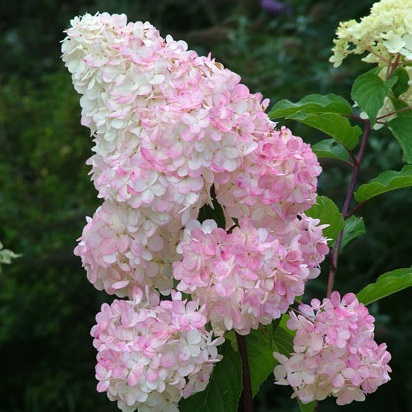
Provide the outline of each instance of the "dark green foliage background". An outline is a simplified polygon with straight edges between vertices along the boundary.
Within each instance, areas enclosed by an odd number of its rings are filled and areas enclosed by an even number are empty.
[[[290,14],[275,16],[260,8],[258,0],[118,0],[58,0],[22,0],[0,3],[0,45],[2,52],[0,70],[0,239],[6,247],[24,255],[0,274],[0,412],[100,412],[117,410],[116,406],[96,391],[94,375],[95,353],[89,331],[102,302],[112,298],[94,290],[88,282],[79,260],[72,252],[84,224],[86,215],[92,215],[99,202],[85,166],[92,145],[88,130],[80,126],[79,96],[73,90],[70,77],[60,60],[60,43],[72,17],[88,12],[104,11],[126,13],[131,21],[148,19],[165,35],[170,32],[175,38],[184,39],[202,55],[211,51],[218,61],[240,74],[252,91],[259,91],[274,101],[285,98],[296,100],[309,93],[337,93],[348,97],[351,81],[364,67],[357,59],[351,59],[336,71],[328,62],[334,31],[339,21],[367,14],[372,0],[359,0],[355,2],[296,0],[284,1],[290,8]],[[374,200],[362,210],[369,233],[349,246],[342,258],[337,287],[341,291],[357,291],[384,271],[410,266],[412,245],[409,234],[411,202],[410,192],[405,190]],[[412,392],[410,339],[412,315],[407,291],[371,307],[377,319],[377,339],[388,341],[393,357],[393,380],[362,404],[341,408],[361,411],[412,410],[408,394]],[[399,168],[401,156],[396,143],[384,134],[372,139],[361,180],[366,181],[387,168]],[[288,388],[273,387],[271,376],[256,400],[257,411],[297,411]],[[331,162],[323,163],[325,173],[320,180],[320,191],[342,203],[341,189],[350,170]],[[325,294],[326,271],[321,278],[310,285],[308,293],[321,297]],[[296,126],[293,130],[309,141],[315,142],[320,139],[312,131]],[[320,405],[320,411],[336,410],[332,401]]]

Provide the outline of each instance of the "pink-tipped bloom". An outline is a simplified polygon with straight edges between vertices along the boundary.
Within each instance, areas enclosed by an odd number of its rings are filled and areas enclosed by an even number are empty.
[[[290,219],[310,208],[316,201],[317,178],[322,170],[315,155],[308,144],[304,143],[300,137],[294,136],[288,128],[282,126],[280,130],[273,129],[259,140],[257,149],[244,157],[241,165],[232,173],[216,177],[217,197],[220,203],[226,207],[228,215],[238,218],[252,217],[259,224],[266,227],[275,225],[278,219]],[[265,216],[272,216],[270,220],[264,220]]]
[[[75,89],[81,94],[82,124],[90,128],[95,143],[93,156],[87,161],[98,196],[104,200],[84,229],[75,252],[81,258],[89,279],[97,289],[134,300],[115,300],[112,305],[103,305],[92,332],[98,353],[97,377],[99,391],[107,391],[109,398],[117,401],[122,411],[177,411],[178,400],[206,387],[213,365],[219,358],[216,347],[222,339],[212,340],[212,333],[204,329],[208,322],[217,336],[233,329],[243,335],[280,317],[304,290],[306,281],[316,277],[328,248],[319,221],[308,217],[304,213],[316,200],[317,178],[321,170],[311,148],[284,126],[279,131],[265,112],[269,102],[259,94],[252,94],[237,75],[213,60],[189,50],[185,42],[162,37],[150,23],[128,23],[126,15],[97,14],[73,19],[62,44],[62,58],[71,74]],[[201,223],[197,220],[201,207],[212,204],[212,191],[221,206],[228,226],[220,229],[213,220]],[[172,289],[176,280],[178,290],[192,296],[188,304]],[[170,301],[159,301],[158,293],[172,296]],[[236,222],[238,227],[228,230]]]
[[[321,227],[314,231],[309,229],[311,225],[309,218],[303,217],[288,223],[283,229],[283,233],[275,233],[263,228],[255,228],[250,221],[239,221],[240,227],[235,228],[229,233],[218,227],[213,220],[207,220],[201,224],[197,221],[189,221],[185,229],[182,240],[178,247],[178,251],[182,256],[182,260],[173,263],[173,277],[180,281],[177,286],[178,290],[189,294],[203,306],[216,334],[222,334],[227,330],[233,329],[244,336],[249,333],[251,328],[256,329],[259,324],[268,324],[285,313],[296,297],[303,294],[306,281],[318,275],[318,267],[328,249],[325,238],[321,236]]]
[[[99,382],[97,388],[99,392],[107,392],[109,399],[117,401],[119,409],[129,412],[137,409],[154,412],[178,411],[178,402],[183,397],[187,397],[206,388],[214,364],[221,359],[216,347],[223,342],[223,338],[212,340],[212,333],[205,330],[206,318],[198,309],[196,303],[183,301],[179,293],[172,294],[172,300],[161,301],[153,294],[146,296],[136,288],[134,301],[116,300],[110,305],[104,304],[96,317],[97,323],[92,329],[91,333],[94,338],[94,345],[98,351],[96,371],[96,377]]]
[[[173,286],[172,269],[172,262],[178,258],[174,244],[180,238],[178,229],[174,234],[168,229],[171,223],[167,215],[154,213],[150,208],[133,209],[123,204],[105,201],[96,211],[93,217],[88,219],[74,253],[81,257],[83,265],[87,272],[88,279],[99,290],[104,290],[109,294],[115,294],[120,297],[131,297],[135,286],[143,289],[147,286],[155,288],[165,294],[169,294]]]
[[[134,287],[151,286],[166,294],[172,287],[171,262],[177,260],[175,246],[179,241],[183,226],[198,216],[200,208],[209,202],[212,185],[230,226],[232,219],[247,221],[251,230],[262,231],[264,227],[279,243],[274,252],[286,265],[270,275],[275,277],[279,295],[271,296],[273,279],[267,282],[266,275],[256,275],[264,285],[262,290],[249,282],[245,289],[252,288],[245,296],[238,290],[233,316],[243,316],[252,319],[236,329],[245,332],[260,319],[265,322],[285,311],[296,295],[303,293],[304,282],[318,274],[318,266],[327,250],[320,226],[304,216],[304,212],[315,202],[317,179],[321,169],[311,148],[284,126],[278,131],[265,112],[268,102],[259,94],[252,94],[237,75],[209,57],[203,57],[188,49],[185,42],[175,41],[168,35],[164,40],[155,28],[147,22],[128,23],[125,15],[95,14],[73,19],[62,44],[62,58],[71,74],[75,89],[81,94],[82,122],[89,127],[94,138],[94,154],[87,162],[92,168],[92,179],[104,203],[85,227],[75,253],[81,257],[90,281],[98,288],[121,297],[130,296]],[[258,253],[251,244],[251,250],[237,251],[235,257],[240,259],[240,253]],[[136,221],[133,227],[124,223],[129,219]],[[114,227],[112,219],[123,222]],[[279,300],[272,303],[266,308],[268,300]],[[261,310],[256,308],[260,303],[265,307]]]
[[[251,94],[247,87],[240,83],[240,77],[213,60],[210,56],[204,57],[188,49],[186,42],[173,40],[169,35],[164,40],[155,28],[147,22],[128,23],[125,15],[97,14],[73,19],[62,44],[62,58],[71,73],[75,89],[81,94],[82,123],[91,129],[95,141],[94,154],[89,160],[94,183],[101,197],[119,202],[125,202],[134,208],[151,206],[156,212],[168,212],[185,223],[189,216],[181,211],[193,208],[197,211],[206,202],[215,174],[235,171],[240,165],[244,156],[256,149],[258,140],[269,133],[275,127],[264,112],[268,102],[259,94]]]
[[[321,302],[317,299],[313,299],[310,305],[300,305],[298,316],[292,310],[287,325],[289,329],[297,331],[294,340],[294,351],[289,358],[276,352],[273,354],[280,364],[275,367],[274,373],[277,384],[292,386],[294,393],[302,402],[307,403],[316,400],[322,400],[329,396],[337,397],[336,404],[341,405],[348,404],[355,400],[360,401],[365,400],[365,395],[374,392],[381,385],[390,380],[389,373],[391,369],[388,364],[391,358],[390,354],[386,349],[386,344],[377,344],[374,339],[374,319],[363,304],[359,303],[354,293],[348,293],[341,298],[338,292],[333,292],[330,299],[326,298]]]

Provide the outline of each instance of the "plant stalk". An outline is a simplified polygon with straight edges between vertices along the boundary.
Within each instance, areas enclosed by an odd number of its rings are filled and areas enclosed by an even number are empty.
[[[353,196],[365,150],[369,137],[371,129],[371,125],[369,120],[364,121],[365,127],[356,161],[354,162],[353,167],[351,180],[347,191],[342,211],[342,216],[345,221],[350,216],[349,209]],[[330,269],[329,273],[326,298],[327,296],[329,298],[333,290],[338,265],[339,253],[342,242],[344,229],[340,231],[337,237],[333,251],[330,255]]]
[[[248,360],[247,351],[246,341],[245,336],[236,333],[237,344],[239,352],[242,362],[242,374],[243,392],[243,396],[244,412],[253,412],[254,408],[253,407],[253,397],[251,383],[249,364]]]

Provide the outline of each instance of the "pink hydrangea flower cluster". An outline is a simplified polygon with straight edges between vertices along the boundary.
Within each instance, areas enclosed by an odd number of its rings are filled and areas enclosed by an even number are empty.
[[[81,95],[82,123],[90,128],[94,136],[95,154],[89,161],[92,166],[93,181],[101,197],[127,203],[133,208],[148,207],[156,213],[167,213],[183,222],[190,217],[196,217],[200,207],[207,201],[215,173],[232,172],[238,168],[244,156],[256,148],[258,139],[268,134],[273,127],[263,110],[267,105],[260,94],[251,94],[245,85],[240,84],[240,77],[208,57],[199,56],[193,51],[189,51],[185,42],[175,41],[169,36],[164,40],[150,23],[128,23],[125,15],[111,15],[104,13],[73,19],[62,47],[63,59],[72,75],[75,88]]]
[[[268,103],[260,94],[251,94],[238,76],[209,57],[202,57],[189,50],[185,42],[162,38],[150,23],[128,23],[126,15],[97,14],[73,19],[62,44],[62,58],[71,74],[75,89],[81,94],[82,124],[90,128],[94,140],[93,155],[88,161],[93,181],[103,203],[87,222],[75,251],[81,258],[89,279],[97,289],[129,299],[103,306],[93,333],[98,354],[97,376],[100,390],[107,391],[111,399],[117,399],[122,410],[174,410],[179,398],[205,387],[213,364],[219,359],[214,348],[220,342],[204,331],[205,323],[210,322],[214,335],[222,335],[231,328],[243,335],[281,315],[304,289],[305,281],[319,275],[319,266],[328,250],[319,221],[308,217],[304,213],[316,200],[317,177],[322,169],[310,147],[284,127],[279,130],[265,113]],[[199,222],[199,211],[217,200],[223,212],[227,226],[218,228],[215,221]],[[191,303],[184,303],[172,287],[177,284],[178,291],[190,294]],[[154,297],[136,301],[136,290]],[[159,302],[158,293],[172,298]]]
[[[172,264],[178,257],[175,246],[179,239],[180,230],[172,231],[162,224],[163,214],[147,213],[147,209],[137,209],[131,208],[127,205],[109,201],[105,201],[96,211],[93,218],[87,218],[87,224],[84,228],[82,236],[75,250],[75,254],[81,256],[89,281],[99,290],[104,290],[110,294],[115,294],[120,297],[131,296],[136,285],[142,288],[147,286],[155,288],[164,294],[169,294],[173,286],[172,277]]]
[[[88,161],[92,166],[92,178],[100,195],[106,201],[88,222],[75,253],[81,257],[89,278],[98,288],[119,296],[129,296],[134,287],[153,286],[163,293],[169,293],[173,282],[171,264],[176,258],[175,246],[183,226],[191,219],[197,219],[200,208],[210,202],[212,185],[230,226],[233,219],[251,219],[256,228],[265,227],[286,239],[282,233],[300,232],[303,238],[307,230],[296,218],[316,201],[316,188],[320,167],[310,147],[284,127],[277,130],[264,111],[267,105],[260,94],[251,94],[238,75],[224,68],[209,57],[202,57],[189,50],[184,42],[176,42],[169,36],[164,40],[150,23],[127,23],[126,16],[103,13],[73,19],[62,46],[63,60],[71,73],[76,90],[81,93],[82,122],[91,129],[95,144],[93,157]],[[312,272],[322,259],[319,255],[315,265],[310,264]]]
[[[310,305],[300,304],[298,316],[292,310],[287,325],[289,329],[297,331],[294,340],[294,351],[289,358],[279,353],[274,353],[275,357],[279,362],[274,371],[276,383],[293,386],[294,393],[302,402],[307,403],[316,400],[322,400],[329,396],[334,396],[338,405],[348,404],[355,400],[362,402],[365,398],[365,394],[373,393],[378,387],[390,380],[389,373],[391,369],[388,364],[391,358],[385,343],[378,345],[374,339],[374,319],[363,304],[359,303],[354,293],[348,293],[341,298],[338,292],[333,292],[330,299],[326,298],[321,302],[317,299],[313,299]]]
[[[302,213],[316,202],[317,177],[321,171],[318,161],[310,146],[304,143],[301,138],[294,136],[289,129],[283,126],[280,130],[274,128],[258,141],[258,148],[245,157],[242,165],[233,173],[222,173],[216,177],[217,195],[220,204],[224,205],[229,216],[237,218],[251,218],[259,225],[263,227],[274,227],[279,220],[294,220],[297,215]]]
[[[235,329],[239,334],[247,335],[251,328],[256,329],[259,324],[268,324],[285,313],[296,297],[303,294],[305,282],[309,279],[318,275],[317,267],[327,250],[321,227],[313,225],[318,222],[303,215],[294,225],[286,226],[283,232],[275,233],[266,229],[254,227],[251,221],[240,221],[238,226],[228,233],[223,229],[217,227],[215,220],[206,220],[201,224],[195,220],[189,221],[185,228],[184,235],[178,249],[184,259],[173,264],[173,277],[180,281],[177,286],[178,290],[191,294],[204,307],[215,333],[222,334],[227,330]]]
[[[178,412],[177,405],[182,396],[186,398],[193,393],[204,390],[207,385],[214,363],[220,360],[216,347],[222,342],[222,338],[212,339],[212,333],[205,330],[207,318],[197,310],[197,303],[184,301],[179,293],[173,294],[171,300],[161,302],[155,293],[146,297],[140,289],[136,291],[134,301],[116,300],[110,305],[104,304],[96,318],[97,322],[91,332],[94,339],[94,346],[98,349],[96,376],[99,382],[97,388],[100,392],[107,391],[109,399],[117,401],[120,409],[126,412],[149,410],[159,412],[169,411]]]

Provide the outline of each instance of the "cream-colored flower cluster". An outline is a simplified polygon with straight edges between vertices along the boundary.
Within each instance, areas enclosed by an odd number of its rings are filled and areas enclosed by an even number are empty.
[[[344,58],[351,54],[359,54],[368,53],[363,60],[372,63],[376,63],[381,66],[385,66],[390,65],[397,60],[399,64],[412,62],[412,0],[382,0],[373,5],[370,14],[359,21],[350,20],[339,24],[336,34],[337,38],[334,41],[333,54],[329,60],[337,67],[340,66]]]

